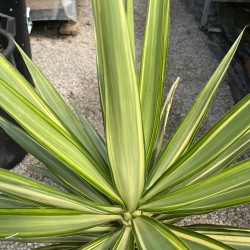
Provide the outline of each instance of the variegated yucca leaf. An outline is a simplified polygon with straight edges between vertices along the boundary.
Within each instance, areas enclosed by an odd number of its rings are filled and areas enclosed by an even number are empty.
[[[231,227],[227,226],[211,225],[193,225],[186,227],[190,230],[201,233],[219,241],[220,241],[236,249],[242,250],[246,250],[250,249],[250,229]]]
[[[13,238],[21,238],[57,236],[73,235],[71,234],[73,233],[81,234],[84,230],[93,227],[113,221],[117,221],[121,220],[121,215],[102,215],[83,213],[79,211],[72,210],[56,209],[24,208],[20,208],[18,209],[0,209],[0,220],[1,224],[0,231],[0,238],[4,238],[10,240]]]
[[[51,172],[62,182],[73,192],[79,194],[84,197],[101,203],[105,203],[108,201],[100,193],[96,192],[94,188],[93,188],[70,168],[69,168],[58,160],[51,154],[40,144],[26,133],[19,128],[2,118],[0,118],[0,122],[1,126],[5,131],[7,133],[26,150],[33,155],[39,160],[44,163]]]
[[[141,110],[143,121],[143,126],[145,142],[145,147],[147,168],[148,168],[157,137],[160,124],[160,119],[162,107],[163,94],[165,79],[166,63],[168,43],[170,16],[169,14],[170,10],[170,1],[163,0],[153,1],[155,0],[150,0],[148,4],[148,12],[146,24],[143,49],[142,53],[140,74],[139,87],[141,103]]]
[[[228,148],[233,146],[237,140],[239,140],[244,135],[249,132],[250,128],[249,120],[248,116],[250,107],[250,94],[239,103],[225,115],[201,137],[182,157],[178,158],[172,166],[168,168],[156,182],[146,191],[142,200],[145,200],[173,187],[191,177],[208,166],[213,167],[212,163],[218,159]],[[244,137],[244,140],[248,141],[247,137]]]
[[[138,60],[135,52],[134,9],[133,0],[93,0],[93,6],[95,25],[98,81],[105,136],[100,135],[76,105],[72,104],[74,111],[70,108],[43,74],[16,44],[33,79],[34,89],[7,60],[0,56],[0,106],[16,120],[20,127],[0,116],[0,127],[27,151],[43,163],[46,167],[28,166],[28,169],[43,175],[56,183],[55,188],[16,173],[0,169],[0,241],[53,243],[51,245],[39,247],[40,250],[107,250],[147,250],[174,249],[185,250],[250,249],[250,230],[224,226],[204,225],[177,226],[177,222],[190,215],[197,215],[240,204],[250,202],[250,158],[239,162],[238,158],[250,147],[250,95],[247,96],[227,113],[194,143],[194,139],[207,113],[217,89],[235,53],[243,34],[241,33],[212,76],[191,108],[186,117],[166,144],[163,139],[168,122],[168,116],[177,86],[180,79],[178,77],[163,102],[170,17],[170,0],[149,0],[143,48],[139,71],[136,66]]]
[[[242,37],[243,33],[242,32],[231,48],[218,67],[204,88],[191,108],[187,115],[165,147],[158,161],[155,165],[150,175],[148,183],[149,188],[167,169],[171,167],[176,160],[180,157],[191,144],[206,114],[210,106],[216,91],[227,70],[235,52]]]
[[[125,10],[123,1],[102,1],[94,0],[93,3],[96,28],[96,34],[99,48],[102,53],[96,54],[100,59],[103,75],[104,92],[105,128],[107,150],[111,169],[116,187],[122,198],[126,206],[130,210],[135,210],[144,187],[145,173],[145,163],[143,129],[142,125],[141,112],[135,64],[131,47],[130,33],[128,28]],[[126,187],[133,186],[132,192]],[[126,176],[130,178],[124,178]]]
[[[89,134],[86,130],[86,126],[82,127],[77,120],[73,113],[66,104],[51,84],[38,68],[34,65],[28,56],[21,50],[20,51],[27,66],[29,68],[32,79],[36,87],[38,93],[49,107],[50,107],[57,117],[60,117],[60,121],[65,129],[73,136],[75,140],[82,144],[82,145],[90,154],[97,162],[100,167],[104,169],[104,171],[109,172],[107,164],[106,155],[99,149],[101,148],[96,148],[95,142],[92,137],[91,139]],[[82,113],[81,115],[81,119],[87,120]]]
[[[122,229],[120,229],[113,232],[106,234],[103,236],[87,244],[80,248],[79,249],[83,250],[100,249],[111,249],[109,248],[113,246],[111,245],[114,245],[119,236],[122,232]]]

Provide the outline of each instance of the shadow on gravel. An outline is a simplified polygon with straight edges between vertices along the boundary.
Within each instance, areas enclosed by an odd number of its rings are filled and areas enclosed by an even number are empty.
[[[208,38],[211,42],[210,48],[215,55],[219,60],[223,57],[239,34],[246,25],[250,25],[250,4],[217,2],[212,2],[209,10],[207,26],[205,27],[200,27],[203,32],[207,33]],[[244,36],[227,75],[230,89],[235,102],[240,100],[250,92],[250,26],[246,31]],[[192,13],[197,19],[197,24],[200,26],[205,0],[181,0],[185,5],[188,11]]]

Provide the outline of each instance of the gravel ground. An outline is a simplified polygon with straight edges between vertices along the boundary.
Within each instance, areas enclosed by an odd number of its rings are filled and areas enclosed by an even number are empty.
[[[79,35],[74,37],[68,36],[59,36],[55,24],[47,23],[34,28],[31,35],[32,52],[34,61],[51,81],[67,102],[74,100],[79,106],[83,112],[91,121],[98,130],[102,132],[101,115],[99,103],[96,73],[94,39],[93,24],[94,26],[91,4],[91,0],[78,0],[79,19],[81,27],[81,31]],[[166,88],[166,92],[169,88],[171,83],[175,80],[177,76],[181,76],[181,82],[176,93],[171,114],[167,132],[167,136],[172,133],[182,119],[204,85],[207,81],[218,64],[218,60],[208,49],[211,42],[207,38],[198,28],[199,24],[195,19],[185,8],[180,0],[172,1],[171,12],[171,25],[170,44],[168,64],[168,74]],[[184,223],[208,223],[230,224],[243,227],[250,227],[250,220],[249,205],[243,205],[235,208],[225,210],[215,213],[186,219]],[[203,132],[227,111],[233,106],[233,100],[228,87],[226,78],[219,89],[212,107],[202,129]],[[143,32],[143,23],[145,19],[146,7],[146,1],[142,0],[135,0],[135,10],[137,45],[138,57],[140,54]],[[40,180],[47,181],[46,179],[27,171],[25,165],[30,164],[40,164],[29,155],[14,171],[33,177]],[[25,244],[8,242],[0,244],[0,249],[6,249],[27,250],[33,248],[34,244]]]

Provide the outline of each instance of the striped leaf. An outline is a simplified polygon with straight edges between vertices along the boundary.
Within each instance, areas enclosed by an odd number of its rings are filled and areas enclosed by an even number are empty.
[[[105,107],[104,109],[105,98],[104,94],[105,94],[104,88],[105,88],[104,84],[103,73],[103,63],[102,59],[98,57],[98,54],[101,54],[101,50],[99,48],[100,44],[99,46],[98,42],[97,40],[95,45],[96,49],[96,57],[97,75],[98,84],[99,96],[100,104],[102,115],[103,123],[104,125],[105,117]]]
[[[162,224],[156,220],[152,218],[144,216],[141,216],[136,218],[132,220],[132,227],[136,240],[138,248],[138,249],[143,250],[171,249],[187,250],[189,249],[178,237]]]
[[[122,203],[119,197],[116,193],[110,182],[110,177],[99,168],[98,170],[96,167],[85,154],[86,153],[83,148],[79,148],[79,145],[51,120],[46,115],[42,113],[34,106],[7,84],[3,81],[0,80],[0,89],[1,107],[13,117],[17,121],[42,145],[49,151],[56,156],[56,158],[75,171],[84,179],[111,198],[120,203]]]
[[[59,249],[64,250],[77,250],[75,249],[79,248],[79,244],[73,244],[67,243],[69,244],[58,244],[46,246],[35,248],[32,250],[61,250]]]
[[[121,230],[116,230],[116,231],[109,233],[93,241],[78,249],[76,250],[89,250],[96,249],[94,250],[110,249],[115,242],[118,238],[121,232]]]
[[[37,91],[42,98],[55,114],[58,118],[59,122],[63,125],[64,129],[73,136],[75,140],[82,144],[83,147],[90,153],[89,157],[90,157],[92,161],[96,161],[98,165],[104,169],[109,174],[109,169],[105,160],[98,150],[86,131],[82,127],[70,109],[52,85],[44,75],[17,44],[16,45],[32,77],[33,82],[35,85]]]
[[[96,236],[89,236],[81,235],[77,235],[77,233],[73,233],[75,234],[65,236],[65,235],[59,237],[53,236],[54,237],[49,236],[45,237],[40,237],[24,238],[12,237],[11,239],[5,238],[1,238],[0,236],[0,240],[4,242],[5,241],[19,242],[26,243],[55,243],[60,244],[58,243],[65,244],[77,244],[81,246],[95,240],[96,238]]]
[[[0,238],[5,237],[5,239],[11,240],[17,238],[43,237],[54,236],[58,237],[59,236],[68,235],[81,232],[88,228],[94,227],[112,221],[119,220],[122,218],[118,215],[107,215],[87,214],[83,214],[78,211],[71,210],[55,209],[0,209]]]
[[[119,236],[114,245],[111,249],[112,250],[133,250],[134,248],[134,238],[133,236],[131,227],[124,227]]]
[[[144,186],[145,165],[144,160],[144,145],[141,116],[140,104],[137,80],[131,45],[126,16],[123,0],[116,0],[102,1],[94,0],[93,3],[98,51],[98,60],[102,68],[104,90],[105,127],[106,141],[109,160],[112,170],[113,176],[117,189],[128,209],[132,211],[136,209],[140,197]],[[133,187],[132,193],[127,187],[129,186]]]
[[[72,193],[73,193],[70,188],[61,181],[60,180],[60,179],[56,177],[57,176],[53,174],[46,168],[42,167],[38,167],[34,165],[25,165],[25,167],[29,170],[39,174],[49,179],[60,187],[61,187],[67,191],[67,192]],[[83,196],[83,198],[88,200],[89,199],[85,196]]]
[[[0,125],[9,136],[13,139],[27,151],[37,158],[39,160],[44,163],[51,172],[65,185],[73,192],[80,195],[86,199],[90,199],[96,201],[100,203],[109,203],[105,197],[102,194],[98,192],[69,167],[64,164],[47,151],[44,147],[28,135],[27,133],[6,120],[0,117]]]
[[[250,249],[250,229],[239,228],[226,226],[214,225],[192,225],[187,227],[187,229],[203,234],[209,237],[222,242],[238,250],[246,250]]]
[[[116,228],[109,226],[111,227],[105,226],[97,226],[99,227],[94,227],[83,231],[78,234],[76,233],[68,235],[48,237],[41,237],[23,238],[19,238],[17,237],[11,238],[11,241],[18,242],[22,242],[26,243],[26,242],[47,243],[80,243],[81,247],[84,243],[88,243],[94,241],[99,237],[102,237],[102,235],[106,235],[116,230]],[[0,237],[1,242],[2,241],[9,241],[7,237],[7,239],[3,238]]]
[[[250,159],[249,159],[242,162],[211,177],[197,183],[176,191],[158,196],[146,202],[139,207],[139,209],[149,212],[157,212],[171,213],[178,214],[178,212],[188,214],[206,212],[243,203],[250,202],[250,195],[249,191],[250,185]]]
[[[164,88],[168,42],[170,17],[170,0],[148,0],[148,12],[145,32],[143,49],[142,54],[139,85],[142,111],[143,125],[145,140],[145,148],[146,152],[147,166],[149,165],[152,152],[154,148],[158,133],[161,113],[163,92]]]
[[[172,190],[176,190],[189,185],[196,183],[213,175],[217,173],[223,169],[231,166],[235,161],[238,158],[250,147],[250,129],[244,134],[222,153],[216,160],[211,163],[204,169],[203,169],[185,181],[174,187]]]
[[[159,160],[156,165],[151,174],[149,178],[148,185],[149,187],[153,185],[158,178],[175,162],[191,144],[196,134],[199,129],[206,114],[212,102],[215,93],[229,66],[232,59],[235,53],[244,31],[239,35],[239,36],[214,73],[195,102],[185,118],[176,131],[164,149]]]
[[[131,46],[131,48],[133,55],[135,61],[135,42],[134,25],[134,11],[133,0],[125,0],[126,4],[125,6],[126,12],[127,22],[130,38]]]
[[[151,165],[150,163],[151,170],[154,166],[155,162],[159,155],[162,149],[163,141],[168,119],[169,114],[173,99],[175,91],[179,83],[180,79],[179,76],[173,84],[168,94],[163,106],[161,113],[160,122],[157,139],[155,145],[151,160]]]
[[[59,208],[79,210],[84,212],[102,214],[115,214],[120,213],[124,210],[114,206],[104,206],[98,205],[93,202],[86,201],[77,196],[70,194],[68,194],[46,185],[22,176],[0,168],[0,191],[5,194],[16,198],[20,200],[31,202],[44,206],[61,207]]]
[[[38,207],[35,204],[27,202],[24,202],[13,198],[2,194],[0,194],[0,208],[14,208],[31,207],[29,208],[34,207]]]
[[[169,168],[164,173],[150,189],[146,191],[142,200],[143,201],[175,186],[204,169],[217,159],[229,148],[246,133],[250,130],[250,118],[249,114],[250,104],[250,94],[240,102],[226,114],[213,126],[181,157]],[[245,138],[246,142],[249,139]]]
[[[106,148],[105,142],[104,141],[98,132],[83,114],[77,106],[73,104],[74,110],[76,113],[80,122],[84,129],[84,130],[89,138],[95,146],[107,164],[108,164]],[[109,171],[106,172],[110,173]]]
[[[58,119],[53,112],[39,96],[34,90],[33,88],[26,80],[9,61],[7,61],[0,53],[0,74],[1,78],[0,79],[4,82],[5,82],[12,88],[26,99],[32,104],[39,110],[45,114],[62,129],[64,129],[63,125],[61,123]]]
[[[188,249],[197,250],[223,250],[231,250],[235,249],[229,246],[204,235],[195,232],[171,225],[166,225],[167,228],[184,242],[188,247]]]
[[[208,82],[186,117],[165,147],[162,147],[164,134],[173,97],[179,78],[174,83],[164,103],[162,104],[168,43],[170,0],[148,0],[148,11],[139,80],[136,69],[133,0],[93,0],[94,17],[95,21],[98,81],[106,142],[77,108],[73,113],[47,79],[18,46],[37,88],[33,88],[7,60],[0,56],[0,106],[20,124],[21,129],[0,116],[0,126],[25,149],[45,164],[47,169],[33,168],[38,172],[43,173],[68,191],[64,192],[17,174],[0,169],[0,241],[41,242],[54,244],[39,249],[48,250],[58,249],[69,250],[99,250],[108,249],[119,250],[146,249],[150,250],[167,249],[213,250],[248,249],[250,245],[250,230],[219,226],[197,225],[182,228],[171,225],[189,215],[206,213],[234,205],[250,202],[250,159],[234,164],[237,158],[250,147],[250,94],[246,97],[205,133],[197,142],[193,142],[209,108],[215,93],[230,63],[242,36],[243,31]]]

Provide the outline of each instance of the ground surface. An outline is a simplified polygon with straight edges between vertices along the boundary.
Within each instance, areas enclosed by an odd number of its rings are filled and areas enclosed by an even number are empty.
[[[212,2],[209,9],[208,16],[208,20],[205,27],[202,27],[203,31],[207,34],[208,38],[211,42],[208,47],[218,59],[219,58],[224,55],[235,39],[236,36],[241,32],[243,28],[250,24],[250,3],[243,3],[235,1],[236,2]],[[237,53],[228,72],[229,79],[228,84],[235,102],[237,102],[250,92],[250,28],[246,29]],[[181,0],[189,12],[193,14],[193,15],[200,24],[200,22],[203,12],[204,0]]]
[[[32,52],[34,61],[41,69],[67,101],[73,100],[78,104],[83,112],[93,123],[98,130],[102,132],[101,115],[98,94],[95,61],[94,34],[94,26],[91,4],[91,0],[78,0],[79,19],[81,27],[81,31],[79,35],[74,37],[58,35],[58,29],[54,23],[46,23],[37,25],[33,30],[31,36]],[[175,97],[166,136],[168,137],[174,130],[182,119],[204,85],[206,83],[218,64],[218,57],[213,54],[209,48],[215,44],[202,32],[199,29],[199,22],[195,16],[188,10],[181,0],[172,1],[171,12],[171,25],[170,44],[168,64],[168,75],[166,83],[166,92],[177,76],[181,76],[181,81]],[[185,223],[210,223],[231,224],[243,227],[250,227],[250,205],[242,206],[207,215],[186,219]],[[221,86],[216,96],[215,100],[202,129],[204,131],[233,106],[234,102],[227,83],[229,78],[226,77]],[[146,8],[146,0],[135,0],[135,10],[137,45],[138,56],[141,49],[143,30],[143,23],[145,18]],[[14,171],[46,181],[47,180],[26,170],[25,164],[38,164],[32,157],[28,156],[23,163],[16,167]],[[6,249],[27,250],[32,248],[35,244],[7,243],[5,244],[0,244],[0,249]]]

